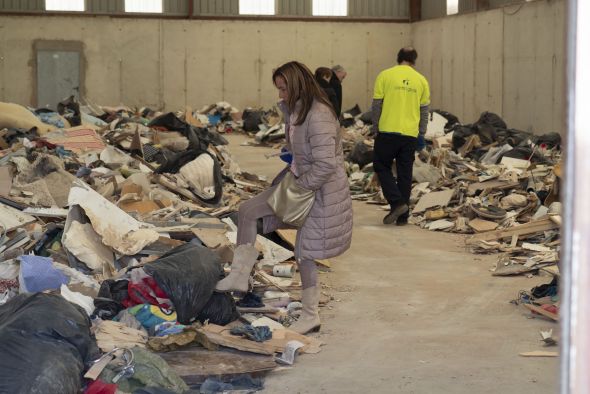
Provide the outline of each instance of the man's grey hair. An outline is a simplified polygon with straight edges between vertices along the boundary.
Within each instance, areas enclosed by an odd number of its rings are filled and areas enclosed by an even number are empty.
[[[345,70],[343,66],[339,65],[336,65],[332,67],[332,71],[335,72],[345,72]]]

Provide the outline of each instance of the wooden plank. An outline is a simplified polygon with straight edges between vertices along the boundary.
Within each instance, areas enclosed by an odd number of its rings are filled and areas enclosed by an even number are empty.
[[[280,237],[292,247],[295,248],[297,230],[289,229],[280,229],[275,232],[280,236]],[[316,260],[315,260],[317,264],[319,264],[329,268],[331,267],[331,262],[327,259],[318,260],[320,259]]]
[[[559,316],[542,308],[535,305],[529,304],[523,304],[526,308],[533,312],[535,312],[546,317],[555,321],[559,321]]]
[[[527,352],[519,353],[520,356],[525,357],[558,357],[558,352],[546,351],[530,351],[532,352]]]
[[[229,328],[213,325],[207,325],[201,329],[197,329],[197,341],[210,350],[218,350],[213,346],[212,348],[211,344],[227,347],[247,352],[266,355],[274,355],[276,348],[266,342],[260,343],[229,334]],[[222,335],[224,331],[226,331],[226,335]]]
[[[415,213],[419,213],[424,211],[429,208],[438,207],[444,207],[448,205],[454,193],[453,189],[446,190],[437,192],[432,192],[428,193],[421,197],[412,212]]]
[[[226,349],[222,351],[212,351],[199,347],[192,347],[181,350],[159,354],[182,379],[189,385],[197,385],[202,383],[209,377],[220,377],[229,378],[244,374],[260,374],[275,369],[277,365],[273,357],[242,352],[230,349]]]
[[[502,266],[492,273],[492,276],[509,276],[518,275],[530,272],[536,271],[548,265],[552,265],[555,263],[539,263],[535,265],[530,267],[519,264],[514,264],[506,266]]]
[[[209,248],[217,248],[221,246],[228,246],[232,244],[226,236],[227,231],[226,229],[208,228],[192,228],[191,231]]]
[[[470,184],[468,188],[468,195],[474,195],[478,190],[495,189],[501,190],[513,188],[518,186],[521,184],[518,182],[511,182],[505,181],[491,180],[489,181],[479,182]]]
[[[297,340],[301,342],[305,345],[301,351],[305,353],[319,353],[322,342],[315,338],[304,336],[288,329],[280,330],[274,330],[272,339],[260,343],[236,336],[230,335],[230,327],[226,326],[221,326],[209,324],[197,330],[197,341],[210,350],[215,350],[216,345],[228,347],[239,350],[259,354],[270,355],[283,352],[287,343],[291,340]]]
[[[533,234],[558,228],[560,227],[549,219],[544,219],[525,224],[514,226],[508,229],[491,231],[475,235],[465,240],[468,245],[482,240],[487,241],[499,240],[505,238],[511,238],[516,234],[520,236]]]
[[[3,196],[8,197],[11,189],[12,187],[12,182],[13,178],[10,172],[10,167],[8,166],[4,166],[0,167],[0,195]]]
[[[35,222],[37,220],[32,216],[24,213],[18,210],[7,205],[0,204],[0,222],[2,225],[4,231],[8,232],[20,227],[22,227],[29,223]]]
[[[468,224],[472,229],[479,233],[484,232],[495,230],[498,226],[498,223],[491,221],[484,220],[479,218],[475,218],[477,219],[470,220]]]

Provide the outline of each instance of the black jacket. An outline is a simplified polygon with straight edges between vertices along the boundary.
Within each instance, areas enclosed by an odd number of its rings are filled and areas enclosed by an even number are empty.
[[[317,81],[320,86],[322,89],[326,94],[336,113],[338,119],[340,116],[340,108],[335,90],[332,88],[331,84],[324,79],[320,77]]]
[[[337,105],[335,107],[338,117],[340,116],[342,107],[342,88],[341,81],[337,78],[335,74],[333,72],[333,74],[329,83],[329,84],[335,92]]]

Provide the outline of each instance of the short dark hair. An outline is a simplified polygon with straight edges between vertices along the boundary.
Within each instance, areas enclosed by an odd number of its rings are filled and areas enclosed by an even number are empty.
[[[330,79],[332,76],[332,70],[326,67],[320,67],[315,70],[315,76],[316,80],[319,80],[321,78],[325,78]]]
[[[407,47],[400,49],[397,55],[397,63],[400,64],[405,61],[405,62],[409,62],[410,64],[414,65],[418,56],[418,55],[415,49],[411,47]]]

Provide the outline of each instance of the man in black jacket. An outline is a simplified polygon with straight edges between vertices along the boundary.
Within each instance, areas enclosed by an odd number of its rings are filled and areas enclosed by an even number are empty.
[[[347,73],[344,68],[340,65],[335,65],[332,69],[332,76],[330,80],[330,84],[334,91],[336,95],[337,102],[337,106],[335,109],[338,116],[339,117],[341,113],[342,107],[342,82],[347,75]]]
[[[340,116],[338,99],[337,98],[335,91],[330,83],[333,73],[329,68],[325,67],[318,67],[315,72],[315,78],[318,83],[322,89],[326,94],[336,113],[338,117]]]

